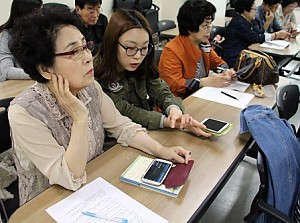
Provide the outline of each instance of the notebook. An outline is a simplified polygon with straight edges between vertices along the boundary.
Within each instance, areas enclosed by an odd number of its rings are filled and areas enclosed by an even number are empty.
[[[188,164],[176,164],[176,166],[171,169],[162,185],[156,186],[149,184],[145,183],[140,179],[154,159],[146,156],[139,155],[127,169],[121,174],[120,179],[121,180],[128,183],[148,189],[167,195],[173,197],[177,197],[184,185],[167,188],[166,185],[170,186],[178,184],[184,183],[188,176],[194,162],[193,160],[190,160]]]
[[[273,40],[271,41],[267,41],[261,44],[260,43],[260,47],[262,47],[274,49],[283,50],[290,45],[290,42],[283,40]]]

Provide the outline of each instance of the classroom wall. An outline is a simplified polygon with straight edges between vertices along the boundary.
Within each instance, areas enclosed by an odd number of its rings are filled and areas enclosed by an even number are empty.
[[[162,19],[171,19],[175,21],[176,21],[176,17],[178,12],[179,7],[183,4],[185,0],[153,0],[153,3],[160,7],[159,18]],[[9,17],[12,0],[0,0],[1,1],[0,6],[0,24],[2,24],[7,21],[8,17]],[[211,0],[211,1],[217,8],[217,16],[224,16],[225,12],[226,2],[224,1],[223,0],[220,4],[220,0]],[[104,14],[109,17],[111,16],[112,10],[113,0],[103,0],[102,9],[103,7],[103,14]],[[66,4],[71,7],[74,8],[74,0],[58,0],[56,1],[61,3]],[[43,0],[44,3],[52,2],[56,2],[55,1],[51,0]]]
[[[176,21],[176,17],[178,12],[178,10],[185,0],[153,0],[153,3],[160,7],[159,18],[160,20],[165,19],[170,19]],[[1,1],[0,6],[0,24],[2,24],[7,21],[8,17],[9,17],[12,0],[0,0]],[[214,0],[209,0],[216,6],[217,10],[216,17],[222,17],[225,15],[226,1]],[[103,7],[103,14],[104,14],[109,17],[111,16],[112,10],[113,0],[103,0],[102,9]],[[68,5],[69,7],[74,8],[74,0],[57,0],[57,2],[63,3]],[[300,8],[296,8],[296,14],[298,23],[300,23]],[[256,0],[256,5],[260,5],[262,1],[263,0]],[[51,0],[43,0],[44,3],[52,2],[56,2],[55,1]]]

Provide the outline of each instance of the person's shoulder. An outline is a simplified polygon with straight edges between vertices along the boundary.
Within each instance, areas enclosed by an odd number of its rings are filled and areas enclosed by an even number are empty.
[[[9,39],[11,35],[10,34],[9,30],[5,29],[0,33],[0,39]]]
[[[100,14],[96,25],[101,25],[99,26],[106,25],[107,25],[108,21],[107,17],[105,15],[101,14]]]
[[[184,47],[185,38],[187,37],[184,36],[178,35],[175,37],[166,44],[165,47],[172,49],[176,49],[182,47]]]

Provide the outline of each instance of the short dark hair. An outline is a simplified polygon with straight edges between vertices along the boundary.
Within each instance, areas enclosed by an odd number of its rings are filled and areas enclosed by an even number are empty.
[[[39,8],[41,8],[42,4],[43,4],[42,0],[13,0],[11,7],[10,16],[6,23],[5,23],[0,27],[0,31],[1,33],[4,29],[8,29],[12,28],[17,19],[21,18],[21,17],[26,15],[26,14],[30,13]]]
[[[254,4],[255,0],[236,0],[235,5],[235,11],[239,13],[240,14],[244,12],[245,11],[250,12],[252,7]]]
[[[102,0],[75,0],[75,6],[79,6],[81,9],[84,8],[85,4],[93,5],[94,6],[99,4],[102,5]]]
[[[279,3],[280,5],[281,1],[282,0],[263,0],[263,3],[268,4],[270,6],[275,5]]]
[[[215,6],[211,3],[205,0],[187,0],[180,8],[177,17],[178,24],[179,30],[180,35],[188,36],[189,35],[189,31],[192,32],[198,32],[200,24],[202,24],[207,17],[210,17],[213,21],[215,16],[216,10]]]
[[[95,76],[96,80],[107,81],[114,81],[117,77],[118,74],[117,69],[117,65],[118,61],[117,56],[118,43],[119,37],[128,31],[135,28],[139,28],[143,29],[148,33],[149,39],[149,43],[154,46],[152,36],[152,31],[150,26],[148,22],[144,16],[140,12],[133,10],[117,9],[111,16],[108,24],[104,34],[101,46],[100,51],[96,56],[94,62]],[[144,75],[151,77],[158,77],[158,72],[154,57],[154,48],[144,59],[141,65],[133,72],[139,74],[136,76],[140,77]]]
[[[291,4],[295,3],[295,1],[298,5],[299,8],[300,4],[300,0],[282,0],[281,4],[282,6],[282,8],[284,8]]]
[[[43,8],[33,13],[26,16],[19,20],[15,25],[11,36],[11,40],[9,44],[10,50],[26,73],[33,79],[41,83],[44,83],[48,81],[39,72],[36,66],[40,64],[51,68],[54,64],[57,34],[62,27],[72,25],[78,28],[78,20],[75,15],[65,8],[49,9]]]

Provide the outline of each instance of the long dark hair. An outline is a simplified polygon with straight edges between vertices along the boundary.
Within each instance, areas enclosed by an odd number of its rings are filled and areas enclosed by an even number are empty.
[[[99,53],[96,56],[94,62],[95,76],[96,80],[107,81],[112,81],[116,80],[118,74],[117,69],[117,65],[118,61],[117,56],[118,40],[121,35],[126,32],[132,29],[137,28],[141,28],[147,31],[149,38],[149,43],[153,45],[152,34],[151,28],[148,22],[142,14],[134,10],[129,10],[119,9],[113,13],[110,19],[104,35]],[[142,63],[133,73],[137,73],[137,77],[141,77],[142,75],[146,75],[154,78],[158,77],[157,65],[155,65],[154,53],[155,53],[153,48],[152,50],[144,59]]]
[[[13,27],[16,20],[23,16],[28,14],[32,12],[36,9],[41,8],[42,4],[43,4],[42,0],[13,0],[10,13],[10,16],[6,23],[0,26],[0,32],[1,32],[5,29],[9,29]]]

